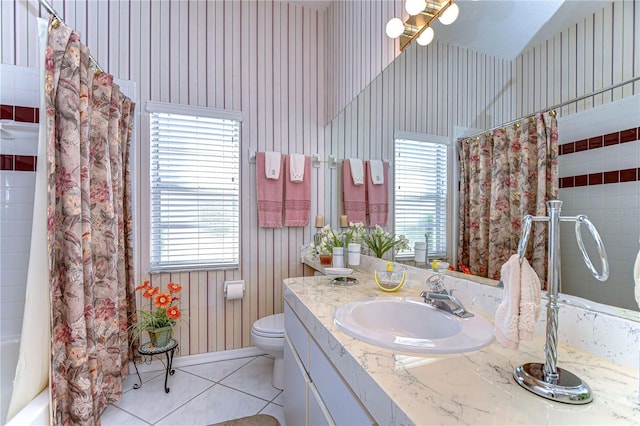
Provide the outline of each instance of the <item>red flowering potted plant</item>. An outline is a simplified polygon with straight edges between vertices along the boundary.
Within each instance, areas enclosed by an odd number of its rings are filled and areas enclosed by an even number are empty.
[[[160,291],[160,287],[151,285],[148,279],[134,290],[142,292],[142,298],[151,299],[152,309],[148,310],[137,310],[137,318],[133,318],[133,323],[131,327],[131,332],[134,337],[138,337],[146,331],[149,335],[152,345],[156,347],[162,347],[167,345],[172,336],[173,328],[182,315],[181,310],[179,305],[180,299],[178,295],[182,289],[181,285],[176,283],[171,282],[167,284],[168,293],[164,293]]]

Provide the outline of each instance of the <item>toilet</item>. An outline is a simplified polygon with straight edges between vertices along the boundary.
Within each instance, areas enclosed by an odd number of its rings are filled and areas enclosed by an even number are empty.
[[[278,389],[283,389],[284,376],[283,367],[284,361],[283,357],[284,341],[284,313],[274,314],[255,321],[252,327],[251,333],[252,345],[275,357],[272,379],[272,386]]]

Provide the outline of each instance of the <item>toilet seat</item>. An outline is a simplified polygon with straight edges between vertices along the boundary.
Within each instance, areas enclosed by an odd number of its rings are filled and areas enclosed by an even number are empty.
[[[284,314],[280,313],[281,314],[277,314],[265,317],[254,322],[252,329],[252,333],[258,336],[272,338],[280,338],[284,337]]]

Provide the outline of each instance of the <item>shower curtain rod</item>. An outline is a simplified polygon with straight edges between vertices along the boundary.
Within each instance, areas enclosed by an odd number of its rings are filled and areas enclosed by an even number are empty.
[[[551,111],[572,103],[609,91],[619,87],[640,80],[640,76],[638,76],[615,84],[572,99],[543,109],[533,113],[525,115],[519,118],[490,128],[466,137],[459,138],[458,140],[468,140],[487,132],[491,132],[493,130],[511,125],[525,118],[539,114],[544,112]]]
[[[60,16],[47,1],[48,0],[38,0],[41,6],[42,6],[52,15],[62,23],[65,23],[63,19]],[[91,61],[95,64],[99,71],[104,72],[105,72],[94,57],[89,53],[89,57]]]

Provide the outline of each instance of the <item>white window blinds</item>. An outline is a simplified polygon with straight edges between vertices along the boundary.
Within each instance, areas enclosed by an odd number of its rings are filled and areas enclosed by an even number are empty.
[[[162,108],[146,107],[150,113],[151,156],[150,227],[151,238],[150,257],[150,271],[237,268],[239,261],[239,166],[240,120],[227,118],[231,114],[218,114],[224,118],[211,117],[211,111],[206,111],[209,116],[182,114],[189,111],[189,107],[176,107],[180,114],[165,111],[172,109],[164,104]]]
[[[403,234],[409,239],[411,250],[403,254],[413,254],[415,241],[425,242],[425,233],[429,233],[428,258],[445,257],[447,252],[447,145],[440,143],[434,143],[404,138],[395,138],[395,233]]]

